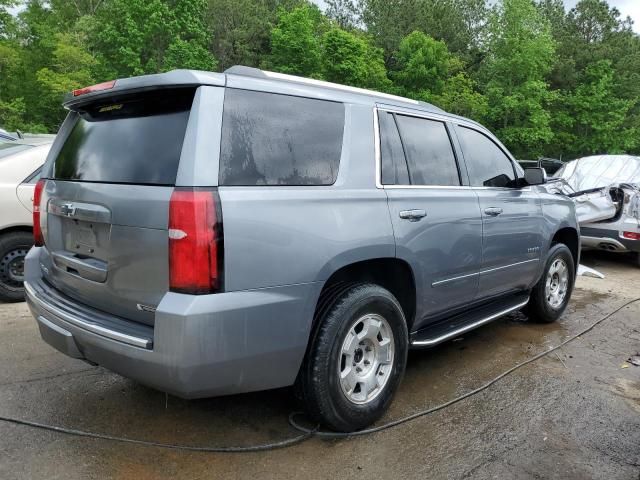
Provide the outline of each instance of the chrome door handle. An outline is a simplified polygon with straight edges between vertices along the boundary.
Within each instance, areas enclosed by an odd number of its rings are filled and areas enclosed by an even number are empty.
[[[400,218],[415,222],[427,216],[426,210],[417,209],[412,210],[408,210],[400,211],[399,214]]]
[[[495,217],[503,213],[503,209],[498,207],[489,207],[484,210],[484,212],[486,215]]]

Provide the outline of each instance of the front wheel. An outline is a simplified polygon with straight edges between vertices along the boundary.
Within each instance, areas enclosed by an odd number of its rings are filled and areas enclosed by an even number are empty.
[[[408,347],[408,336],[406,322],[401,307],[393,295],[382,287],[372,284],[362,284],[353,287],[341,295],[320,319],[319,329],[313,340],[301,370],[297,385],[306,409],[315,420],[337,431],[349,432],[364,428],[379,419],[387,409],[405,371]]]
[[[555,321],[562,315],[568,304],[572,293],[575,281],[575,264],[571,252],[565,244],[555,244],[550,249],[542,277],[533,289],[530,300],[527,306],[527,313],[531,319],[543,323],[551,323]]]

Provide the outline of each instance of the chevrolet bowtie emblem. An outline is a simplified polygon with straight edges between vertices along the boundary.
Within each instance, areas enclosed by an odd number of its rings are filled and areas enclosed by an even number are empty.
[[[76,209],[73,204],[69,203],[60,206],[60,214],[66,216],[70,217],[74,215]]]

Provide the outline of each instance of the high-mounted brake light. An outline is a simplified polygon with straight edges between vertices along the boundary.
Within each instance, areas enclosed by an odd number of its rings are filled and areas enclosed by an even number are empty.
[[[33,226],[34,246],[44,246],[44,240],[43,236],[40,222],[41,204],[42,193],[46,182],[44,179],[40,179],[36,184],[34,191],[33,198]]]
[[[633,240],[640,240],[640,233],[636,232],[632,232],[626,231],[622,233],[623,238]]]
[[[113,80],[78,89],[73,90],[73,96],[79,96],[90,93],[99,91],[108,90],[114,88],[116,81],[117,80]]]
[[[174,292],[194,294],[205,294],[218,292],[222,290],[223,246],[222,217],[219,198],[216,190],[206,189],[188,189],[176,188],[171,196],[169,210],[169,254],[170,288]]]

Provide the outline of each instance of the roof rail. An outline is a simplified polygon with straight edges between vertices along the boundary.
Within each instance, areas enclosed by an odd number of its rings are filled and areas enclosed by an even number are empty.
[[[229,74],[260,78],[267,78],[264,72],[258,68],[239,65],[229,67],[222,73]]]
[[[297,76],[267,71],[251,67],[239,66],[233,66],[224,71],[225,74],[231,74],[250,77],[285,81],[303,84],[325,88],[329,88],[353,93],[384,98],[398,102],[411,103],[417,105],[427,105],[419,101],[385,93],[344,85],[334,83],[320,80]],[[437,108],[436,106],[428,105],[433,108]]]

